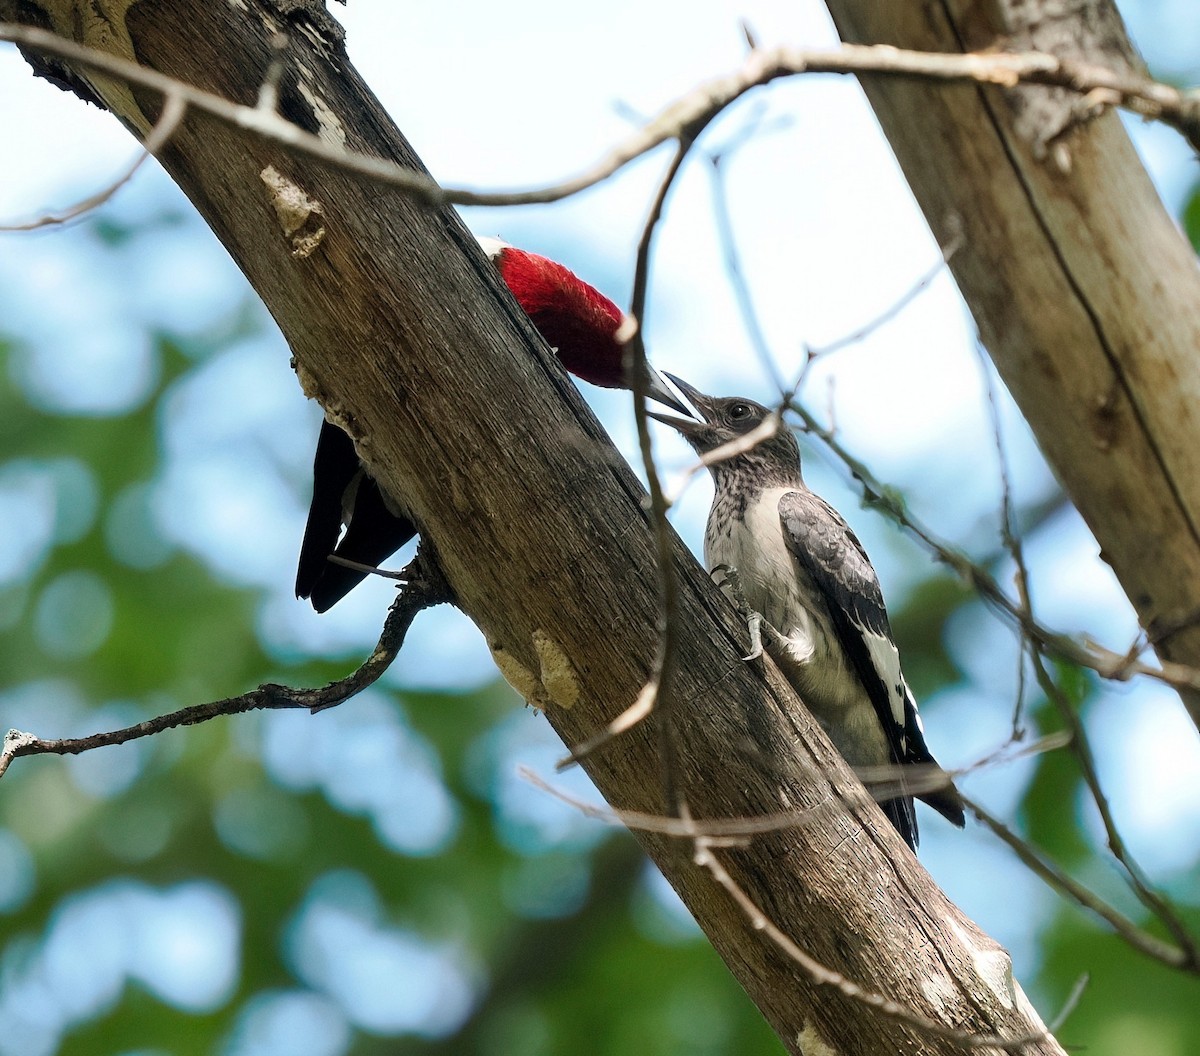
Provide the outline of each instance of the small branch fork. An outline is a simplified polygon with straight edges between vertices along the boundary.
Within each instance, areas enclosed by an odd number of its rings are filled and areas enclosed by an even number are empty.
[[[1184,932],[1182,945],[1177,946],[1163,940],[1147,931],[1065,872],[1042,853],[978,803],[964,797],[965,806],[998,838],[1009,847],[1023,864],[1049,886],[1106,922],[1133,948],[1169,967],[1200,975],[1200,964],[1197,960],[1194,941]],[[1166,919],[1173,922],[1175,918],[1173,912]]]
[[[428,548],[424,547],[404,573],[405,585],[389,610],[378,644],[364,663],[350,675],[321,687],[299,689],[268,683],[242,695],[183,708],[121,729],[77,738],[44,739],[28,733],[10,729],[0,749],[0,778],[17,757],[46,754],[75,755],[95,748],[122,744],[181,726],[195,725],[218,717],[268,709],[305,709],[315,713],[337,706],[373,684],[387,669],[397,656],[414,619],[422,610],[453,601],[452,594]]]
[[[660,708],[660,747],[663,763],[664,801],[672,812],[684,806],[676,781],[676,747],[670,712],[670,684],[674,669],[677,644],[678,575],[673,562],[674,535],[667,517],[668,507],[654,457],[646,403],[649,368],[643,338],[650,273],[650,260],[655,231],[662,218],[669,193],[693,145],[697,128],[692,135],[681,139],[653,200],[638,246],[630,314],[623,328],[625,368],[632,385],[639,447],[648,482],[649,513],[653,529],[659,579],[660,606],[657,621],[657,645],[651,673],[633,704],[559,763],[559,769],[577,762]]]
[[[462,188],[444,188],[428,177],[385,160],[342,149],[292,124],[274,112],[270,91],[256,106],[239,105],[148,68],[30,26],[0,23],[0,39],[179,99],[225,123],[246,130],[308,156],[367,177],[432,204],[501,205],[543,204],[558,201],[595,185],[665,142],[691,139],[718,114],[752,89],[784,77],[820,73],[918,77],[933,81],[990,84],[1011,87],[1024,83],[1067,88],[1097,104],[1118,106],[1173,126],[1200,152],[1200,90],[1179,88],[1137,75],[1038,52],[984,52],[955,54],[908,51],[885,45],[848,45],[827,49],[782,47],[752,50],[740,70],[707,81],[674,102],[581,175],[550,186],[515,192],[477,192]]]
[[[186,104],[182,95],[175,90],[165,95],[163,112],[143,143],[143,150],[121,175],[104,188],[55,213],[49,213],[29,222],[0,225],[0,232],[14,232],[35,230],[44,227],[65,224],[104,204],[131,180],[146,160],[163,149],[180,124],[186,112]]]

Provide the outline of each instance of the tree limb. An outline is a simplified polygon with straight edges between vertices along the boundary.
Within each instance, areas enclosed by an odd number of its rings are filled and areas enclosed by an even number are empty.
[[[389,609],[380,638],[371,655],[350,675],[321,687],[294,688],[268,682],[242,695],[185,707],[120,729],[74,738],[42,738],[17,730],[8,731],[0,748],[0,778],[13,760],[20,757],[45,754],[74,755],[97,748],[118,745],[183,726],[195,725],[218,717],[270,709],[305,709],[314,713],[340,705],[377,681],[398,655],[413,620],[419,612],[452,599],[428,547],[424,546],[422,554],[409,565],[405,585]]]
[[[1200,625],[1193,618],[1200,587],[1200,387],[1194,366],[1200,339],[1200,279],[1193,251],[1167,213],[1115,114],[1057,131],[1053,150],[1019,126],[1019,99],[996,87],[935,85],[923,79],[864,77],[863,86],[936,238],[944,244],[957,229],[965,242],[949,264],[978,324],[983,341],[1053,469],[1087,523],[1151,638],[1165,672],[1200,671]],[[886,0],[826,0],[843,40],[960,55],[1003,45],[1012,4],[999,0],[967,4],[899,4]],[[1086,6],[1113,16],[1104,24],[1115,52],[1132,51],[1108,0]],[[1176,683],[1194,722],[1200,727],[1200,690],[1183,677]],[[1045,13],[1045,4],[1022,5],[1030,19]],[[1184,124],[1195,130],[1194,92]],[[1077,27],[1086,45],[1088,28]]]

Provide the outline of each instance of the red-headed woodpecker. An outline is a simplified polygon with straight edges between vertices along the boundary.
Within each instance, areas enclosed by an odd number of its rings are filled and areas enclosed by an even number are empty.
[[[322,423],[315,456],[313,496],[301,549],[295,589],[298,598],[308,598],[317,612],[325,612],[363,579],[365,573],[328,561],[330,553],[375,568],[416,534],[416,528],[398,505],[387,498],[360,465],[349,436],[328,421]],[[515,248],[491,237],[478,240],[519,305],[568,371],[595,385],[613,388],[629,388],[625,373],[623,345],[616,338],[625,315],[615,303],[563,266],[545,257]],[[684,413],[688,412],[652,368],[647,377],[648,395]]]
[[[742,452],[709,465],[716,491],[706,527],[704,547],[706,567],[733,569],[742,600],[777,632],[772,656],[850,766],[866,771],[895,770],[902,794],[880,802],[884,813],[914,851],[919,839],[912,795],[904,794],[904,767],[920,766],[927,781],[916,795],[961,828],[965,822],[962,803],[949,778],[939,769],[926,744],[915,701],[905,682],[876,573],[857,537],[837,511],[807,488],[802,479],[799,449],[793,433],[781,425],[773,435]],[[771,412],[749,399],[710,397],[667,375],[700,414],[700,421],[652,414],[681,433],[699,455],[709,452],[760,427]]]

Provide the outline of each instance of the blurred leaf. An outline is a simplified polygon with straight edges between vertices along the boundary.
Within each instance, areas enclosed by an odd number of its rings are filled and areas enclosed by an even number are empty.
[[[1200,252],[1200,183],[1195,183],[1190,191],[1183,207],[1181,219],[1183,228],[1195,251]]]

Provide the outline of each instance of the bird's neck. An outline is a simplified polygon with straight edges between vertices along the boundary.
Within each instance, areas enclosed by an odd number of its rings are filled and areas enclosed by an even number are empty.
[[[728,501],[732,499],[748,502],[769,490],[783,488],[802,491],[805,487],[798,466],[787,466],[774,463],[759,463],[743,464],[732,462],[724,465],[718,463],[712,467],[717,501]]]

